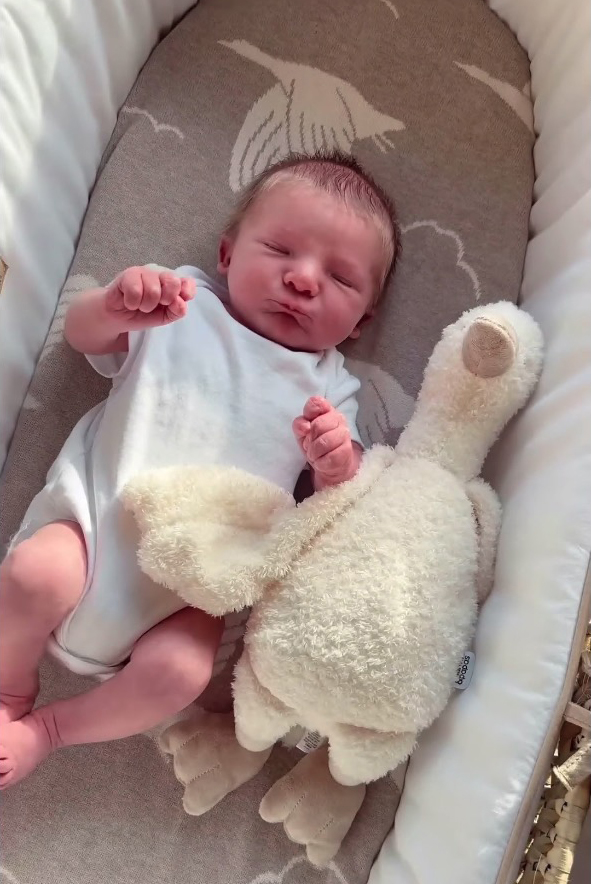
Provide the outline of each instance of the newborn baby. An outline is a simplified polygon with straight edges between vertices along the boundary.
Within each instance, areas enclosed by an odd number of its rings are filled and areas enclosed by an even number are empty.
[[[136,558],[137,532],[131,516],[123,509],[119,494],[131,477],[149,468],[183,464],[224,464],[242,468],[292,491],[306,462],[312,469],[315,490],[346,481],[355,475],[363,452],[355,425],[358,383],[347,371],[335,346],[360,334],[392,272],[399,247],[398,229],[391,202],[354,160],[337,155],[292,157],[265,171],[244,194],[220,241],[218,271],[227,281],[227,289],[191,266],[171,271],[153,266],[127,268],[109,286],[81,293],[67,310],[64,335],[98,372],[114,380],[110,396],[79,421],[48,474],[46,487],[34,498],[0,571],[1,672],[0,717],[0,787],[16,784],[56,748],[128,737],[157,725],[190,704],[209,683],[224,623],[185,605],[179,597],[149,580],[139,569]],[[102,676],[101,683],[82,694],[32,710],[38,690],[38,663],[47,648],[74,673]]]

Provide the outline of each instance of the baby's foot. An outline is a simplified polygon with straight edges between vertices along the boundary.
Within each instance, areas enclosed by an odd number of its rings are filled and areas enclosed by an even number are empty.
[[[41,719],[33,713],[15,721],[8,722],[3,726],[0,736],[0,790],[13,785],[31,773],[51,752],[53,748],[48,730]]]

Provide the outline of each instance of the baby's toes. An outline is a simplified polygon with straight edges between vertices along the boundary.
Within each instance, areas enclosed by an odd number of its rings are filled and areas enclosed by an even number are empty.
[[[11,757],[9,752],[2,746],[0,746],[0,789],[9,785],[13,777],[15,767],[13,758]]]
[[[17,783],[33,771],[41,761],[45,759],[52,749],[48,729],[34,713],[7,725],[3,728],[2,741],[0,745],[0,788],[4,789]]]

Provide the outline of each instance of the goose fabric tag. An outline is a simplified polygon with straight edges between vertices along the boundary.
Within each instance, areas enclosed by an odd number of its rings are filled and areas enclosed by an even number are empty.
[[[307,754],[311,753],[317,749],[325,742],[325,738],[320,735],[317,731],[306,731],[301,740],[296,744],[296,748]]]
[[[467,651],[462,657],[456,673],[456,679],[453,686],[458,690],[465,690],[469,685],[472,679],[475,662],[475,656],[473,652]]]

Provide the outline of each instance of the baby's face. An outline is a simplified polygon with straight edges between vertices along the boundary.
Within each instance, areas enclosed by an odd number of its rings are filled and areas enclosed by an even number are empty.
[[[219,271],[227,277],[231,308],[239,321],[262,336],[295,350],[320,351],[339,344],[348,338],[358,336],[360,320],[369,313],[384,271],[384,246],[376,223],[352,212],[337,198],[306,184],[286,182],[274,186],[260,196],[243,221],[235,238],[224,237],[220,246]]]

